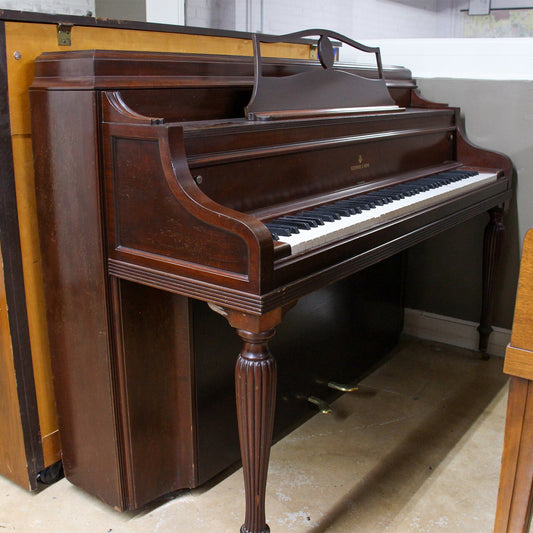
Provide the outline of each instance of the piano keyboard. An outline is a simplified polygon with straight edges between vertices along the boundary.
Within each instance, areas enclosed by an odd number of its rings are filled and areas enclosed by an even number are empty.
[[[334,202],[282,217],[265,223],[275,240],[289,244],[293,255],[349,236],[376,225],[447,199],[496,180],[498,174],[478,172],[469,170],[452,170]]]

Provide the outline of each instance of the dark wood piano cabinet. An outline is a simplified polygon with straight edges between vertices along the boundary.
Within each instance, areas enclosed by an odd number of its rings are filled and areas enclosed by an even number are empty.
[[[269,122],[241,119],[252,90],[252,63],[249,58],[89,51],[45,54],[38,59],[31,93],[34,148],[44,269],[55,376],[59,383],[58,404],[65,467],[68,478],[118,508],[132,508],[154,497],[162,486],[166,491],[202,482],[236,457],[231,456],[214,466],[200,459],[211,444],[200,426],[202,416],[213,416],[229,396],[211,372],[227,373],[231,353],[241,350],[236,369],[237,415],[248,505],[243,532],[267,532],[264,511],[265,486],[278,383],[277,406],[292,394],[292,406],[299,406],[300,387],[323,387],[325,369],[314,351],[330,343],[331,370],[353,379],[376,361],[352,356],[351,343],[371,354],[373,341],[378,354],[393,344],[402,320],[396,311],[401,294],[399,254],[408,247],[484,211],[491,212],[486,238],[486,296],[481,322],[482,352],[490,330],[491,288],[502,231],[501,214],[510,197],[511,164],[505,156],[471,146],[461,129],[458,110],[422,100],[407,69],[384,69],[388,89],[401,111],[314,116]],[[283,215],[463,167],[491,175],[491,181],[293,255],[290,245],[274,241],[264,222]],[[277,77],[322,68],[308,61],[263,60],[264,70]],[[363,77],[377,78],[375,68],[341,67]],[[293,419],[290,409],[278,408],[278,425],[286,427]],[[377,333],[371,315],[377,308],[383,317],[384,335]],[[216,339],[200,332],[213,321],[219,321]],[[101,435],[111,435],[114,445],[100,451]],[[103,473],[85,477],[96,462]],[[177,410],[158,411],[161,401]],[[351,333],[352,306],[357,333]]]

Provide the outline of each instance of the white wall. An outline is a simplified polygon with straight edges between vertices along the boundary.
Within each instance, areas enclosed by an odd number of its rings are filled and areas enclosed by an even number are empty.
[[[383,64],[398,64],[407,66],[412,72],[414,77],[440,77],[497,80],[533,80],[533,38],[520,38],[476,39],[368,39],[365,44],[380,47]],[[353,55],[348,47],[342,47],[341,60],[349,61]]]
[[[185,22],[185,15],[184,0],[146,0],[146,21],[159,23],[183,25]]]
[[[47,13],[77,15],[87,15],[89,11],[92,15],[95,10],[95,0],[0,0],[0,8],[3,9],[29,11]]]
[[[349,0],[338,0],[327,2],[320,0],[310,0],[289,2],[285,0],[264,0],[264,33],[281,34],[308,28],[325,28],[337,31],[356,40],[360,40],[382,36],[395,37],[426,37],[435,36],[438,29],[438,13],[436,0],[418,3],[422,7],[415,7],[391,0],[367,0],[356,2]]]
[[[426,0],[415,3],[417,7],[394,0],[332,0],[325,2],[317,0],[186,0],[186,24],[193,26],[232,29],[243,31],[281,34],[311,28],[325,28],[337,31],[357,40],[386,35],[390,37],[427,37],[440,35],[440,28],[446,26],[437,21],[443,11],[438,9],[438,0]],[[235,16],[223,18],[220,13],[235,11]]]

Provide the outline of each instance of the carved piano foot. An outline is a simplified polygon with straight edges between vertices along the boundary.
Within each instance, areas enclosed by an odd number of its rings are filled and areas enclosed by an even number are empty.
[[[480,323],[478,330],[480,336],[479,341],[479,350],[481,354],[481,358],[485,360],[489,358],[487,352],[489,336],[493,330],[492,325],[494,305],[494,288],[500,260],[505,227],[503,223],[503,209],[499,208],[494,208],[489,211],[490,219],[485,229],[483,248],[483,273],[482,306]]]

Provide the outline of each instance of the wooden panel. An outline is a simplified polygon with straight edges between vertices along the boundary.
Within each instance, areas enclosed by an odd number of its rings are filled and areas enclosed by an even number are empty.
[[[514,317],[511,340],[511,346],[526,350],[531,350],[533,346],[533,263],[533,230],[529,230],[524,240],[523,251]]]
[[[533,380],[533,351],[520,349],[509,345],[506,350],[504,369],[504,372],[508,374],[530,380]]]
[[[504,371],[511,375],[500,480],[494,533],[526,533],[530,528],[533,499],[533,322],[532,316],[533,306],[533,230],[530,229],[525,237],[522,255],[511,342],[506,352]]]
[[[15,375],[6,297],[3,264],[0,248],[0,473],[8,477],[17,483],[25,487],[29,487],[24,444]]]
[[[142,285],[115,280],[114,287],[118,289],[115,294],[119,306],[117,350],[117,370],[122,392],[120,404],[124,426],[123,436],[125,477],[128,484],[125,496],[125,508],[134,509],[164,494],[186,487],[193,487],[197,485],[196,429],[194,375],[189,327],[189,299],[168,292],[158,291]],[[105,484],[105,474],[95,469],[85,475],[95,478],[99,475],[99,483]]]
[[[531,516],[531,506],[533,483],[533,391],[531,381],[512,376],[510,382],[508,405],[506,417],[505,435],[498,498],[494,528],[494,533],[528,533]]]
[[[41,436],[43,440],[43,448],[45,467],[61,459],[60,452],[50,358],[45,313],[45,309],[38,235],[37,221],[35,215],[36,211],[31,139],[29,135],[19,135],[12,138],[13,158],[17,192],[19,221],[25,221],[19,227],[26,296],[26,303],[29,320],[29,330],[32,353],[32,360]]]
[[[43,171],[36,184],[40,229],[48,238],[43,249],[43,278],[45,283],[51,351],[62,444],[62,454],[65,471],[71,481],[117,508],[123,509],[122,458],[117,452],[117,442],[122,438],[118,430],[113,369],[114,362],[110,359],[106,281],[104,274],[98,203],[99,194],[96,150],[95,97],[92,92],[63,93],[58,102],[58,92],[51,92],[33,95],[37,113],[36,124],[46,124],[46,116],[55,116],[64,111],[71,118],[63,128],[62,124],[33,132],[38,147],[45,146],[42,137],[49,136],[51,149],[36,150],[36,162]],[[103,472],[105,483],[95,483],[94,478],[86,472]],[[73,124],[84,124],[82,131],[68,126]]]

